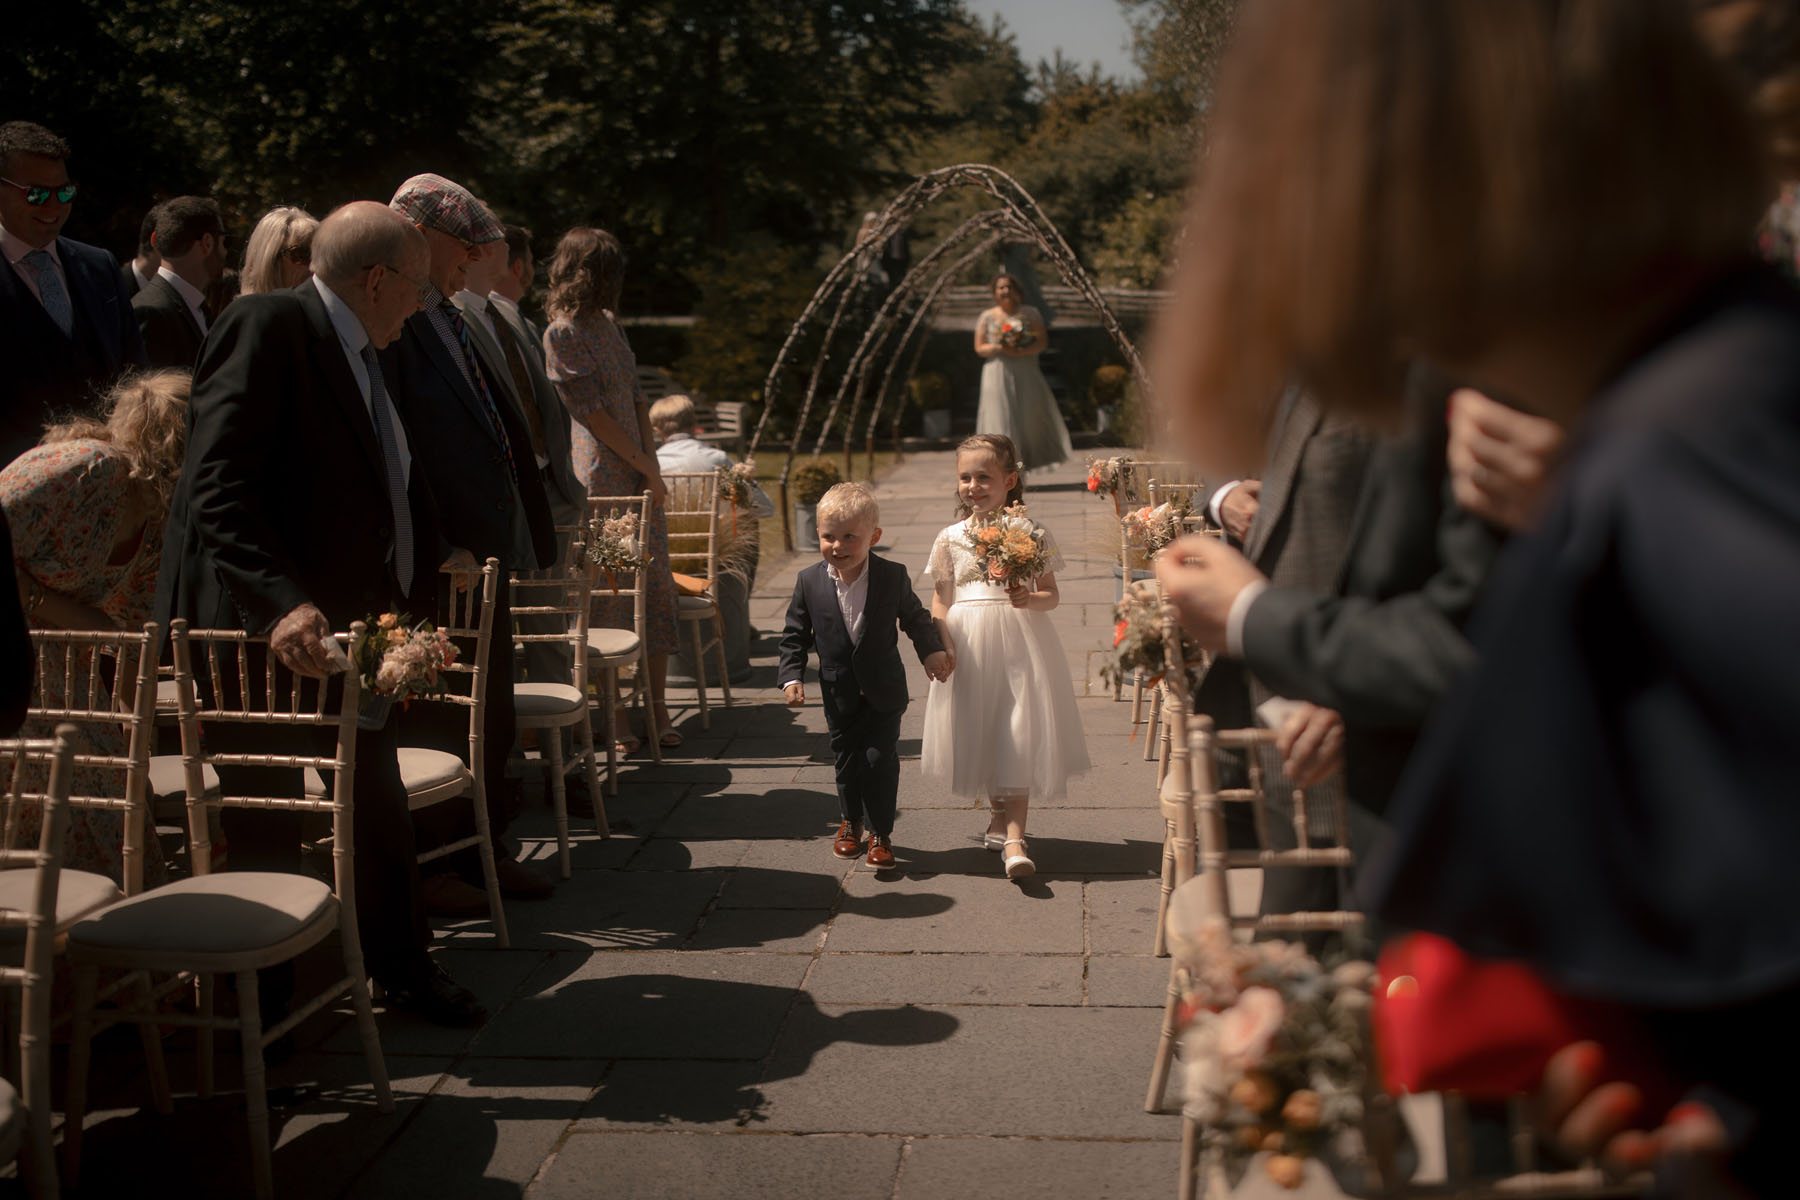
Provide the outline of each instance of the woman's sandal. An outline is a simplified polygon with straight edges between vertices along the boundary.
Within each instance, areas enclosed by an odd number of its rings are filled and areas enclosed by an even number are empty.
[[[1029,878],[1035,874],[1035,863],[1024,852],[1027,848],[1024,838],[1010,839],[1004,841],[1005,846],[1018,845],[1022,853],[1005,855],[1003,864],[1006,876],[1010,881],[1019,881]]]
[[[982,836],[982,843],[984,850],[997,853],[1002,851],[1006,840],[1003,832],[984,832]]]

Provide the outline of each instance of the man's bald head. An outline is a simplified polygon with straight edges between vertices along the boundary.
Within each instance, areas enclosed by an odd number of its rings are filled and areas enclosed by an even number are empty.
[[[339,291],[351,286],[372,266],[380,264],[417,274],[417,263],[428,254],[425,238],[413,223],[380,202],[358,201],[344,205],[327,216],[314,234],[312,245],[312,267],[315,274]]]

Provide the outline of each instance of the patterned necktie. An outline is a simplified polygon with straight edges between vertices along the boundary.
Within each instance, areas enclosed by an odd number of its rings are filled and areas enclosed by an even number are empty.
[[[45,310],[65,336],[72,336],[73,326],[73,313],[70,299],[50,253],[44,249],[37,249],[26,254],[22,260],[35,269],[39,295]]]
[[[501,446],[516,490],[520,484],[517,467],[500,412],[487,386],[474,353],[466,323],[461,313],[447,300],[442,303],[443,314],[450,322],[461,348],[468,376],[489,417],[495,435]]]
[[[543,419],[536,402],[536,396],[520,350],[511,329],[502,322],[496,322],[495,335],[500,344],[524,414],[534,455],[540,458],[547,458]]]
[[[394,425],[394,416],[378,360],[371,346],[365,345],[360,353],[370,384],[370,405],[379,442],[394,525],[394,569],[402,594],[409,595],[414,571],[413,534],[410,508]]]

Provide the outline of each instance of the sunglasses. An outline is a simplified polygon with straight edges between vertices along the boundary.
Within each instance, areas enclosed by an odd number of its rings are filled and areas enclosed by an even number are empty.
[[[310,245],[294,245],[286,248],[282,253],[286,258],[297,265],[310,265]]]
[[[55,188],[21,184],[0,176],[0,182],[17,189],[24,193],[25,202],[31,206],[42,206],[48,204],[53,195],[57,203],[70,204],[78,193],[78,184],[71,182]]]

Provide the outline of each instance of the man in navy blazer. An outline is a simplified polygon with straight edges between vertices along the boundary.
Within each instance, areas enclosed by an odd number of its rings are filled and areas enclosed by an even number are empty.
[[[148,365],[119,264],[108,251],[59,236],[77,190],[67,171],[68,144],[46,128],[23,120],[0,124],[0,246],[7,264],[0,271],[0,392],[0,466],[36,444],[46,426],[71,414],[95,412],[100,398],[126,369]]]
[[[803,705],[806,658],[810,649],[818,652],[821,699],[830,733],[842,819],[833,849],[838,858],[858,856],[865,822],[869,832],[868,864],[879,871],[895,866],[890,840],[897,809],[899,725],[910,696],[898,647],[898,631],[905,630],[932,679],[947,679],[953,666],[933,619],[918,598],[905,567],[870,553],[880,536],[878,507],[867,484],[849,483],[834,486],[818,503],[817,516],[822,561],[799,572],[780,648],[779,680],[790,706]]]

